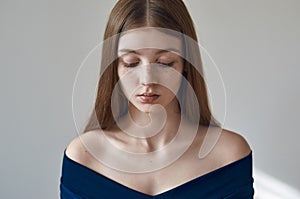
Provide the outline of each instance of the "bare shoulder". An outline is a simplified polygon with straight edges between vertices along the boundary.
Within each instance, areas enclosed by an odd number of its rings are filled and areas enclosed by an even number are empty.
[[[216,146],[216,151],[219,157],[222,157],[222,161],[224,161],[224,163],[228,163],[236,161],[245,157],[250,154],[251,150],[251,149],[248,143],[244,137],[238,133],[226,129],[222,129],[222,132],[219,138],[218,142]]]
[[[77,162],[85,165],[89,163],[92,159],[92,157],[88,151],[86,147],[85,138],[92,136],[96,133],[93,131],[92,131],[79,135],[72,140],[69,144],[66,149],[66,155],[71,159]]]

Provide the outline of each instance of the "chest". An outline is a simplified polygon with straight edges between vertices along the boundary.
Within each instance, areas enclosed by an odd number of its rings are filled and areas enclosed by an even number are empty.
[[[197,158],[190,156],[184,156],[177,161],[170,165],[164,168],[154,172],[135,174],[137,173],[128,173],[122,172],[103,166],[99,166],[99,164],[93,164],[92,169],[114,181],[122,185],[139,192],[150,195],[156,195],[170,190],[207,173],[213,170],[217,167],[217,164],[214,164],[213,161],[205,160],[200,160]]]

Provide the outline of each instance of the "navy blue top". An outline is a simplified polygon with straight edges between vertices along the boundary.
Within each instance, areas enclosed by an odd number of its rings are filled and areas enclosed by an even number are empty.
[[[83,165],[78,163],[66,156],[64,151],[62,170],[62,175],[60,181],[60,193],[61,199],[110,199],[115,198],[119,199],[123,198],[134,199],[203,199],[252,199],[254,194],[252,172],[252,152],[245,157],[194,179],[163,193],[153,196],[134,190],[123,185],[98,173]]]

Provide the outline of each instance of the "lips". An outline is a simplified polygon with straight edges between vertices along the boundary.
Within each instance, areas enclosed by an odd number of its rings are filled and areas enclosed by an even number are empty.
[[[142,93],[144,94],[138,95],[138,97],[142,102],[147,103],[151,103],[158,99],[159,97],[159,95],[154,93]]]

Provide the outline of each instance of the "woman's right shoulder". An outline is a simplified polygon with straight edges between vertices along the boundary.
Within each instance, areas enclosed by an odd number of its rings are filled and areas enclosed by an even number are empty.
[[[68,145],[65,152],[67,157],[77,162],[85,165],[91,161],[92,161],[93,157],[92,156],[89,152],[86,146],[87,144],[87,140],[94,136],[96,136],[97,132],[95,131],[88,131],[90,132],[86,132],[75,137]]]

